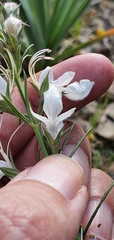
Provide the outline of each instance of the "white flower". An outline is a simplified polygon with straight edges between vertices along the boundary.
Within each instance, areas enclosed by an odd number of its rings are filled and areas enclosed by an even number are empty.
[[[2,147],[1,141],[0,143],[0,152],[3,157],[4,160],[0,160],[0,169],[1,167],[13,169],[12,165],[8,157],[5,153]],[[5,175],[2,171],[1,169],[0,172],[0,179]]]
[[[7,83],[0,75],[0,100],[2,100],[3,99],[1,95],[1,94],[6,95]]]
[[[62,87],[68,85],[74,77],[75,76],[75,72],[71,71],[68,71],[66,72],[57,79],[55,81],[54,78],[53,73],[51,67],[48,66],[41,74],[38,81],[39,86],[41,87],[41,85],[46,77],[47,75],[48,77],[49,86],[53,84],[58,90],[62,91]]]
[[[57,79],[54,79],[53,73],[51,68],[48,66],[40,75],[39,79],[38,80],[35,74],[35,66],[36,62],[42,59],[46,59],[47,58],[43,55],[41,55],[45,52],[49,52],[51,50],[47,49],[44,49],[34,54],[29,63],[29,68],[28,68],[30,76],[34,83],[40,91],[40,89],[42,84],[46,77],[48,78],[49,88],[52,84],[53,85],[62,93],[68,98],[74,101],[78,101],[83,99],[88,96],[92,88],[95,83],[94,82],[89,80],[90,79],[83,79],[79,81],[81,82],[75,82],[70,84],[70,83],[73,79],[75,75],[75,72],[71,71],[68,71],[66,72],[61,76]]]
[[[7,3],[3,3],[5,4],[3,5],[7,13],[8,14],[12,13],[16,11],[18,17],[19,13],[19,8],[18,7],[19,5],[14,2],[5,2]]]
[[[83,99],[87,97],[90,92],[92,88],[95,83],[96,82],[91,81],[87,79],[82,79],[84,80],[80,80],[80,82],[75,82],[70,84],[65,88],[63,88],[63,92],[66,97],[74,101],[78,101]]]
[[[15,36],[16,38],[18,34],[22,28],[22,21],[21,20],[17,18],[12,15],[11,15],[5,20],[4,25],[4,29],[6,33],[9,33]]]
[[[61,94],[54,85],[51,85],[49,89],[49,90],[44,93],[44,103],[43,108],[45,115],[46,113],[46,117],[44,116],[38,115],[40,114],[35,113],[31,110],[32,115],[38,120],[39,120],[42,122],[42,126],[49,132],[53,139],[57,139],[56,138],[58,134],[61,130],[63,127],[63,121],[71,116],[74,112],[76,108],[73,108],[68,111],[64,113],[60,114],[63,109],[62,100],[62,96]]]

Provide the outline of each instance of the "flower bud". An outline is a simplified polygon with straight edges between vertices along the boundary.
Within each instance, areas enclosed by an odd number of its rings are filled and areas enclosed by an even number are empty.
[[[19,6],[18,8],[19,5],[13,2],[6,2],[5,4],[4,2],[4,6],[3,4],[5,11],[6,9],[7,14],[11,14],[12,12],[12,15],[14,11],[17,17],[18,15],[19,17]]]
[[[4,31],[7,33],[9,33],[15,36],[16,38],[18,34],[22,28],[22,21],[21,20],[17,18],[12,15],[10,15],[9,18],[6,19],[4,23]]]

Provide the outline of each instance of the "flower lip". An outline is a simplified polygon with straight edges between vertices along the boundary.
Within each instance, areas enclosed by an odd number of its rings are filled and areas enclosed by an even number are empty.
[[[65,96],[71,100],[76,101],[82,100],[88,96],[92,88],[95,83],[96,82],[91,81],[88,79],[83,79],[78,82],[75,82],[70,84],[65,88],[63,88],[63,93]]]

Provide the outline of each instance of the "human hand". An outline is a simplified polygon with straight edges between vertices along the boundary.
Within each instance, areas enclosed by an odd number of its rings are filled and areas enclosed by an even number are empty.
[[[75,163],[66,157],[61,155],[54,156],[50,156],[36,164],[36,155],[38,148],[36,139],[31,129],[25,123],[22,128],[16,134],[11,142],[11,151],[15,160],[15,163],[20,170],[35,164],[37,165],[22,172],[5,187],[1,189],[1,196],[0,205],[1,219],[0,217],[2,239],[22,239],[26,238],[35,239],[75,239],[77,232],[84,216],[84,223],[88,221],[88,211],[85,216],[84,215],[89,195],[84,186],[79,190],[84,183],[89,189],[90,175],[90,148],[87,137],[75,154]],[[97,98],[105,92],[111,84],[114,74],[113,67],[109,60],[100,55],[92,54],[88,54],[72,58],[53,67],[54,74],[56,78],[67,70],[73,71],[77,72],[74,80],[79,80],[83,78],[87,78],[96,82],[89,96],[81,102],[76,103],[65,99],[64,104],[64,110],[68,110],[70,108],[75,106],[79,109],[89,102]],[[108,187],[112,181],[110,177],[100,171],[101,177],[97,182],[97,178],[99,175],[99,170],[92,170],[92,185],[90,193],[91,200],[92,199],[100,199],[103,193]],[[111,211],[114,207],[113,198],[114,190],[108,197],[107,203],[110,205],[110,208],[105,203],[104,205],[103,214],[101,208],[101,217],[100,221],[105,222],[106,227],[102,231],[101,236],[107,239],[111,239],[112,215]],[[5,150],[9,138],[18,125],[17,119],[4,113],[2,129],[2,143]],[[69,140],[69,144],[65,150],[64,154],[68,154],[69,151],[71,151],[72,145],[77,143],[83,134],[83,131],[77,126],[75,126],[75,130]],[[15,89],[13,95],[15,104],[21,111],[25,111],[18,93]],[[34,108],[38,98],[31,86],[29,86],[29,93],[31,102]],[[90,212],[91,212],[95,205],[94,200],[93,201]],[[84,174],[79,166],[76,162],[78,162],[83,168]],[[105,182],[106,182],[104,189],[103,187]],[[6,225],[6,218],[8,223]],[[92,227],[95,229],[96,225]],[[104,217],[106,214],[106,220]],[[12,227],[10,224],[12,221]]]

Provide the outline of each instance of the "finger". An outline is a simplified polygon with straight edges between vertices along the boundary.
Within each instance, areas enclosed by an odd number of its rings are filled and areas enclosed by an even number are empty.
[[[113,65],[108,58],[104,57],[103,55],[90,53],[88,54],[84,54],[70,58],[52,67],[53,71],[55,79],[56,79],[65,72],[68,71],[73,71],[75,72],[75,76],[72,82],[76,81],[80,81],[82,79],[88,79],[95,82],[95,84],[92,89],[88,97],[85,99],[81,101],[76,102],[70,101],[66,98],[64,100],[64,109],[65,111],[71,108],[71,107],[75,107],[78,109],[77,110],[81,108],[87,104],[88,103],[101,96],[110,86],[114,78],[114,69]],[[35,102],[34,96],[31,93],[31,98],[32,102]],[[39,76],[40,72],[36,75]]]
[[[78,109],[94,99],[97,98],[105,92],[109,87],[113,79],[114,73],[113,65],[112,64],[108,59],[101,55],[97,54],[88,54],[84,55],[80,55],[73,58],[71,58],[53,67],[54,74],[55,78],[59,77],[60,75],[69,70],[72,71],[77,72],[73,81],[78,81],[83,78],[87,78],[93,81],[95,81],[95,84],[89,96],[85,99],[84,100],[77,103],[66,99],[65,97],[64,102],[64,109],[65,111],[70,108],[74,106]],[[12,134],[19,125],[18,119],[7,114],[4,114],[4,117],[1,132],[1,138],[4,149],[6,149],[6,145],[8,140]],[[26,124],[24,124],[22,128],[22,133],[25,133],[21,135],[21,131],[17,131],[16,135],[13,138],[11,144],[11,148],[12,152],[17,152],[21,151],[22,147],[26,145],[33,135],[33,132],[31,128],[27,128]],[[28,85],[29,89],[29,93],[30,101],[34,109],[37,108],[38,100],[38,95],[30,84]],[[16,107],[23,112],[25,111],[22,102],[22,98],[21,100],[20,95],[16,89],[15,90],[13,94],[13,100]],[[14,144],[17,143],[18,141],[18,144]]]
[[[3,240],[7,238],[10,239],[15,240],[15,235],[17,240],[28,238],[32,239],[36,239],[40,240],[45,238],[46,239],[57,239],[74,240],[78,232],[81,221],[87,204],[88,196],[87,190],[84,186],[81,188],[83,181],[83,172],[79,165],[75,163],[67,157],[60,155],[54,155],[48,157],[44,159],[32,168],[29,169],[22,172],[15,178],[5,187],[1,189],[0,208],[0,225],[1,227],[0,236]]]
[[[107,239],[111,240],[112,238],[113,216],[114,210],[114,188],[113,188],[101,206],[96,216],[91,224],[87,233],[87,237],[84,239],[88,240],[91,238],[88,236],[92,235],[94,236],[98,234],[98,239]],[[104,194],[111,184],[113,180],[105,173],[100,170],[96,169],[92,169],[91,176],[91,183],[90,198],[83,221],[84,228],[86,226],[93,212],[97,206],[100,200]],[[99,229],[98,225],[101,224],[100,228]]]

